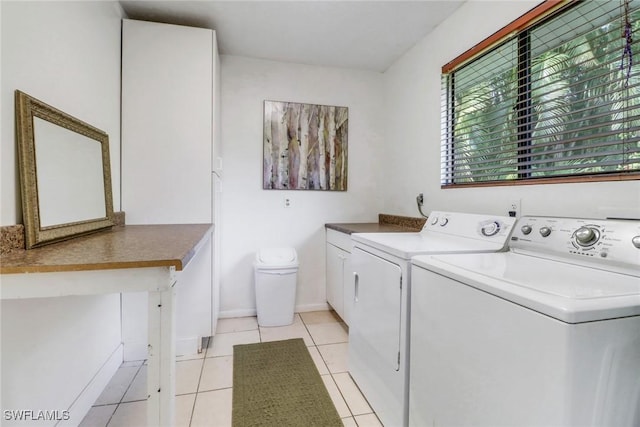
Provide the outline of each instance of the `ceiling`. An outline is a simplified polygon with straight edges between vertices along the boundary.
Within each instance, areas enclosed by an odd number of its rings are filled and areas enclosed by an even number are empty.
[[[408,50],[459,7],[465,0],[393,1],[241,1],[211,1],[164,0],[142,1],[119,1],[129,19],[135,19],[216,29],[220,53],[278,61],[324,66],[360,69],[383,72]]]

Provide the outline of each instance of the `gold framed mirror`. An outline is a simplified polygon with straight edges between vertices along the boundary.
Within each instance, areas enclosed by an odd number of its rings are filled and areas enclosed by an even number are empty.
[[[15,97],[16,107],[16,129],[25,239],[27,249],[85,234],[113,226],[114,222],[108,135],[104,132],[16,89]]]

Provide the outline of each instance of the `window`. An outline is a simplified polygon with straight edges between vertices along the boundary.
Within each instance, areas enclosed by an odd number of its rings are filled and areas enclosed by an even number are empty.
[[[640,0],[627,2],[607,1],[562,2],[547,2],[442,68],[442,187],[579,181],[640,179],[640,32]],[[625,28],[629,29],[633,43],[626,42]]]

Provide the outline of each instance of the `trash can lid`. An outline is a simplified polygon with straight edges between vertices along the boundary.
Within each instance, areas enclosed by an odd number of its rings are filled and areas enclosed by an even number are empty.
[[[256,256],[256,262],[258,265],[271,266],[289,266],[297,263],[297,255],[295,249],[290,247],[283,248],[263,248],[259,250]]]

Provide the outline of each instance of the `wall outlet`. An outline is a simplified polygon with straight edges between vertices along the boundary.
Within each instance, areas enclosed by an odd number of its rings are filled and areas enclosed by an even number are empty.
[[[509,217],[514,217],[516,218],[520,217],[521,213],[521,200],[519,199],[511,199],[508,203],[507,208],[507,212]]]
[[[284,207],[286,208],[290,208],[292,206],[292,202],[290,197],[285,197],[283,201]]]

